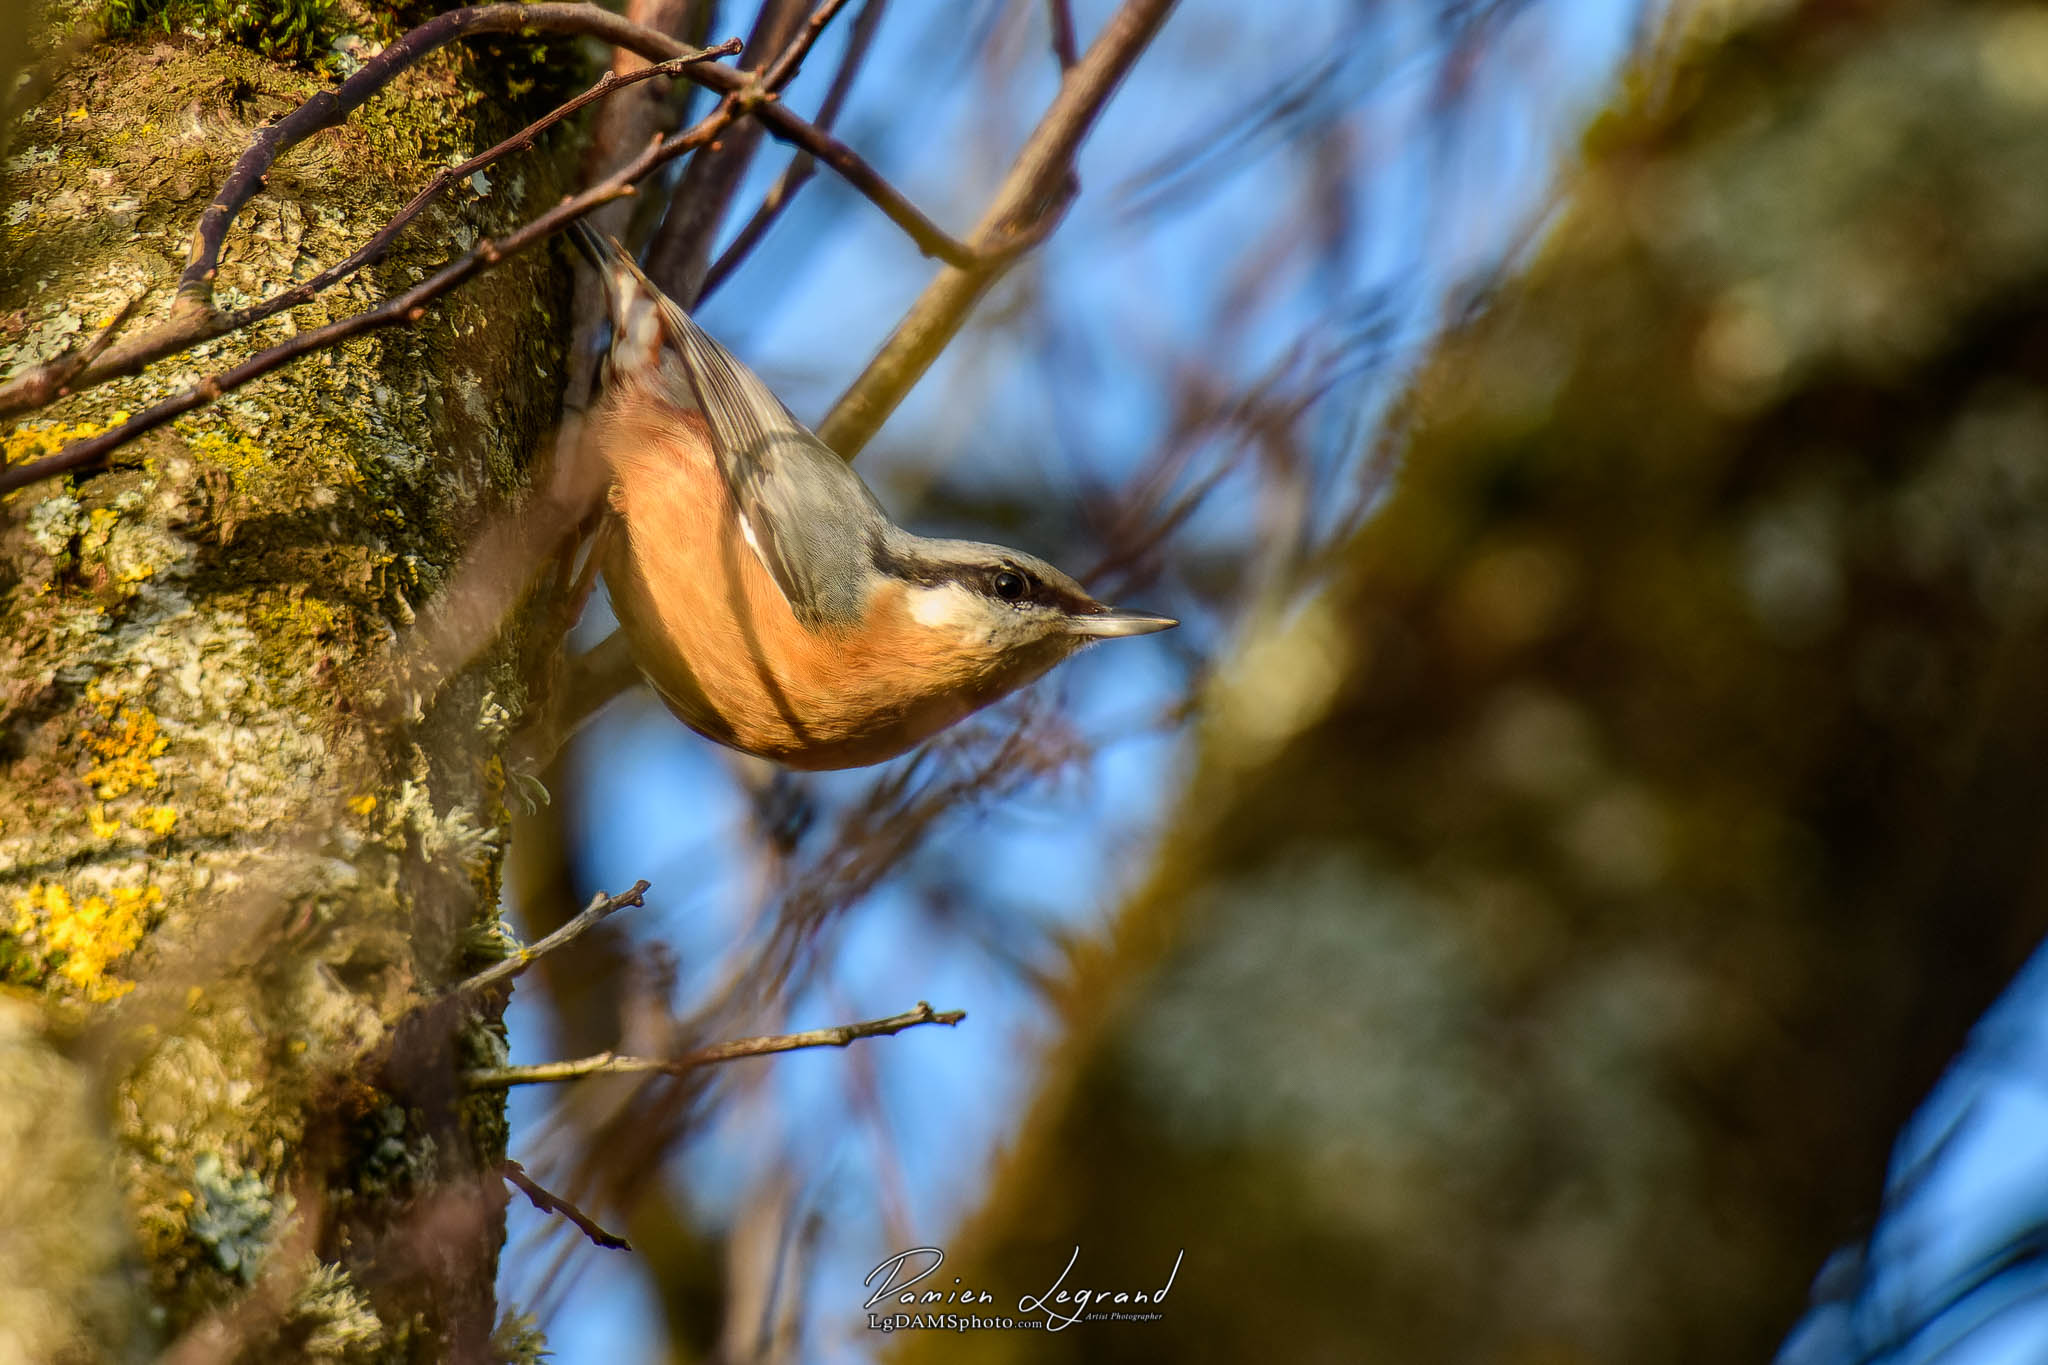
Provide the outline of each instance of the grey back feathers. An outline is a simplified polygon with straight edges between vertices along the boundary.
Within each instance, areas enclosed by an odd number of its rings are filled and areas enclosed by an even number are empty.
[[[700,411],[708,424],[717,463],[743,520],[744,532],[801,623],[812,628],[854,624],[862,618],[874,571],[873,547],[896,531],[857,473],[797,420],[764,384],[652,284],[618,244],[577,222],[571,237],[603,274],[613,329],[612,382],[631,376],[683,411]]]

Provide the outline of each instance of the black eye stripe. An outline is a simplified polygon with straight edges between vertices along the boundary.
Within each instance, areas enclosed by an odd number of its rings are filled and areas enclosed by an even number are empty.
[[[953,584],[1009,606],[1037,605],[1080,616],[1102,610],[1085,592],[1047,580],[1013,562],[998,557],[978,565],[957,559],[940,561],[901,551],[879,536],[868,544],[872,563],[879,573],[901,582],[925,587]],[[1013,574],[1022,580],[1023,592],[1015,598],[1003,597],[995,580],[1003,574]]]

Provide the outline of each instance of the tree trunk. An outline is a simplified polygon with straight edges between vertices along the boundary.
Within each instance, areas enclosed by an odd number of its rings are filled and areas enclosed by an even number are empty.
[[[364,719],[389,644],[439,588],[478,517],[517,486],[557,404],[563,273],[538,252],[491,272],[410,327],[374,333],[250,385],[133,445],[116,471],[11,497],[0,538],[0,970],[17,989],[0,1022],[0,1161],[12,1190],[0,1245],[0,1360],[139,1359],[181,1335],[207,1358],[482,1359],[490,1348],[502,1218],[503,1097],[464,1095],[456,1068],[503,1052],[494,1007],[421,1011],[422,1002],[503,950],[495,919],[506,780],[498,749],[523,700],[513,638],[444,687],[421,720],[400,730]],[[0,372],[52,358],[146,289],[134,330],[164,317],[199,213],[256,127],[320,90],[324,79],[214,38],[136,31],[95,45],[73,62],[12,138],[0,283]],[[487,59],[450,50],[406,74],[349,122],[289,153],[231,231],[215,290],[227,306],[265,296],[332,263],[369,235],[439,168],[507,133],[573,62],[511,43]],[[380,267],[284,317],[32,415],[4,438],[12,462],[93,432],[285,335],[361,309],[474,236],[504,231],[560,194],[552,163],[529,155],[455,190]]]

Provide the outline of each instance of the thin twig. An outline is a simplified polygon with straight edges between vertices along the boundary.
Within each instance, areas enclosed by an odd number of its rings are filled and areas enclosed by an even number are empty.
[[[560,1215],[580,1230],[588,1240],[601,1249],[632,1251],[630,1243],[624,1238],[609,1232],[569,1201],[554,1194],[531,1179],[518,1161],[508,1160],[503,1163],[502,1173],[505,1180],[523,1193],[537,1210],[543,1213]]]
[[[799,149],[755,212],[707,272],[699,293],[699,300],[715,292],[756,247],[803,187],[815,174],[818,159],[809,152]],[[868,0],[854,21],[845,51],[826,94],[813,119],[814,126],[828,134],[833,127],[870,48],[887,0]]]
[[[681,74],[685,68],[698,62],[740,53],[742,45],[735,37],[708,48],[621,74],[609,70],[590,88],[484,152],[442,172],[359,250],[310,280],[224,318],[225,330],[237,330],[304,302],[341,279],[381,261],[401,230],[443,191],[510,154],[532,149],[539,135],[590,104],[645,80]]]
[[[809,151],[877,207],[910,237],[923,254],[959,268],[978,263],[977,250],[946,233],[847,145],[817,129],[778,103],[766,104],[753,111],[774,137]],[[704,68],[729,72],[729,67]]]
[[[767,70],[761,81],[762,98],[777,98],[799,72],[803,61],[831,21],[848,0],[823,0],[800,31],[786,46]]]
[[[458,38],[517,30],[537,13],[536,29],[575,31],[586,9],[604,17],[589,22],[597,30],[625,22],[587,5],[506,5],[453,10],[409,32],[333,90],[319,92],[291,114],[259,130],[200,219],[167,321],[83,370],[81,388],[135,374],[156,360],[248,326],[303,302],[383,256],[400,228],[450,184],[508,152],[530,145],[532,138],[568,114],[630,82],[596,86],[472,162],[464,173],[444,172],[361,250],[313,279],[231,314],[214,307],[212,287],[224,238],[235,217],[265,183],[277,157],[316,133],[337,124],[396,77],[403,68]],[[56,398],[78,373],[59,376],[52,361],[0,386],[0,419],[42,406]],[[737,50],[731,42],[705,51],[670,42],[663,56],[678,75],[690,64]],[[640,30],[638,35],[666,42],[650,30]]]
[[[501,1089],[521,1085],[562,1082],[598,1075],[664,1074],[679,1075],[701,1067],[740,1059],[822,1047],[845,1047],[860,1039],[892,1035],[920,1025],[937,1024],[956,1026],[966,1018],[966,1011],[937,1011],[921,1000],[915,1009],[885,1018],[801,1032],[733,1040],[671,1058],[621,1056],[608,1052],[580,1059],[542,1064],[477,1069],[463,1074],[464,1085],[471,1090]]]
[[[643,906],[643,895],[651,885],[644,879],[636,882],[627,892],[614,896],[599,892],[581,912],[538,942],[476,974],[456,987],[450,994],[475,993],[485,991],[517,978],[541,958],[566,946],[622,908]]]
[[[440,173],[357,251],[309,280],[231,314],[211,313],[199,340],[243,329],[311,299],[337,282],[382,261],[404,228],[452,184],[465,180],[512,153],[531,149],[540,134],[592,103],[644,80],[680,74],[690,64],[738,53],[742,46],[736,37],[709,48],[622,75],[608,71],[592,87],[483,153]]]
[[[714,238],[762,137],[762,123],[737,124],[730,135],[692,159],[665,200],[662,219],[655,227],[642,260],[643,269],[660,289],[687,307],[694,307]],[[741,113],[751,113],[774,103],[761,77],[783,49],[801,37],[808,0],[761,0],[747,37],[747,56],[737,65],[744,84],[725,95],[726,105]]]
[[[945,268],[924,291],[874,359],[835,404],[817,432],[843,458],[853,459],[965,322],[970,311],[1025,243],[1050,231],[1073,184],[1073,158],[1114,91],[1171,11],[1175,0],[1127,0],[1083,56],[1065,75],[1059,92],[1017,158],[968,243],[979,259],[972,268]]]
[[[179,293],[209,300],[223,237],[236,214],[262,187],[277,157],[313,134],[336,125],[408,67],[449,42],[484,34],[525,33],[585,33],[638,49],[650,44],[670,49],[657,54],[660,60],[694,55],[690,49],[588,4],[494,4],[456,9],[416,26],[375,56],[333,90],[321,92],[256,136],[202,216],[195,234],[191,258],[180,280]]]
[[[1052,48],[1059,65],[1063,72],[1074,66],[1079,58],[1075,29],[1069,0],[1048,0]]]

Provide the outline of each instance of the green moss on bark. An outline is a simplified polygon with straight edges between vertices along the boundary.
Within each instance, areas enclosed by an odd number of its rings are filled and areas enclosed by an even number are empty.
[[[336,0],[108,0],[104,19],[109,34],[118,36],[137,31],[155,30],[167,35],[183,31],[216,32],[271,59],[306,63],[325,52],[343,18]]]

